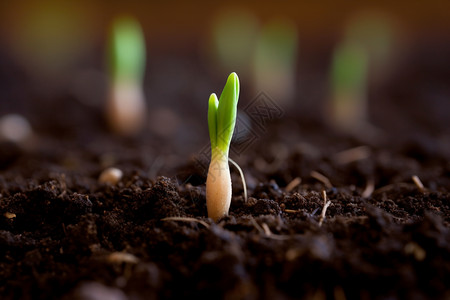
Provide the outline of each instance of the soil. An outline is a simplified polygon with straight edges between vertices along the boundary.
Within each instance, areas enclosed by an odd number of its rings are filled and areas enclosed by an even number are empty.
[[[383,134],[381,139],[374,139],[335,132],[319,118],[294,109],[285,109],[282,118],[269,118],[259,130],[254,122],[244,134],[244,144],[235,147],[230,156],[243,168],[247,180],[249,199],[245,201],[239,173],[232,167],[233,193],[230,214],[216,223],[206,217],[205,192],[208,136],[206,122],[196,120],[206,115],[206,100],[199,104],[185,95],[178,95],[185,103],[192,100],[193,107],[183,107],[187,115],[173,109],[183,125],[167,136],[147,130],[136,138],[120,138],[108,132],[103,123],[101,109],[83,103],[70,94],[60,95],[54,102],[27,101],[33,94],[23,95],[13,108],[3,106],[2,113],[12,111],[21,113],[29,119],[34,129],[34,138],[24,146],[2,141],[0,147],[0,299],[166,299],[194,298],[235,299],[449,299],[450,251],[450,134],[448,126],[449,91],[440,80],[450,68],[436,64],[429,67],[419,50],[413,67],[401,68],[388,84],[374,94],[381,98],[370,116]],[[99,184],[98,175],[108,166],[120,168],[125,174],[117,185]],[[442,88],[427,85],[425,90],[416,86],[426,78]],[[323,190],[331,203],[322,219],[324,203]],[[10,95],[20,87],[6,86],[2,93]],[[411,179],[415,175],[423,182],[423,189]],[[406,123],[399,124],[396,114],[399,110]],[[253,104],[243,96],[240,105]]]

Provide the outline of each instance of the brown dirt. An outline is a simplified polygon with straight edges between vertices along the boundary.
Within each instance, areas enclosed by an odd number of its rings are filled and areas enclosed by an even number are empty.
[[[36,132],[34,143],[24,148],[3,141],[0,146],[0,299],[179,299],[183,297],[230,299],[449,299],[448,278],[450,274],[450,152],[449,133],[442,120],[421,116],[414,135],[404,135],[402,129],[385,130],[384,140],[377,142],[335,133],[312,117],[301,118],[298,111],[286,113],[283,119],[270,123],[251,146],[233,157],[243,167],[248,183],[249,199],[245,203],[238,173],[232,168],[233,194],[230,215],[215,223],[206,217],[204,160],[199,153],[207,138],[205,129],[192,136],[189,125],[179,136],[183,140],[201,141],[186,153],[179,149],[179,139],[159,137],[148,132],[136,139],[121,139],[108,134],[102,124],[99,110],[81,104],[70,97],[62,97],[57,113],[31,103],[23,112],[31,120]],[[101,171],[111,164],[123,170],[124,176],[117,186],[100,185],[97,179]],[[345,163],[335,154],[361,146],[366,155],[359,159]],[[331,202],[322,225],[319,221],[323,205],[323,189]],[[331,188],[310,175],[313,170],[329,178]],[[410,180],[413,175],[418,175],[426,188],[422,191]],[[285,187],[298,176],[303,181],[288,192]],[[375,190],[366,197],[362,196],[370,181]],[[381,125],[391,126],[396,121],[387,117]],[[390,94],[402,94],[402,86],[397,86]],[[169,217],[195,218],[183,220],[163,220]],[[440,107],[449,111],[450,104]]]

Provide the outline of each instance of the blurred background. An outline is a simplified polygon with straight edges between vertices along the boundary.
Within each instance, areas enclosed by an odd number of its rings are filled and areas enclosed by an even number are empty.
[[[447,132],[450,96],[450,1],[378,1],[371,3],[354,3],[342,1],[306,1],[273,3],[268,1],[185,2],[179,1],[63,1],[46,0],[42,1],[1,1],[0,6],[0,115],[18,113],[24,115],[34,128],[43,132],[59,131],[60,135],[68,135],[77,126],[99,126],[107,96],[108,80],[106,56],[109,31],[114,18],[124,14],[134,16],[142,26],[148,51],[143,87],[149,115],[146,129],[161,137],[178,139],[188,144],[200,141],[186,138],[182,128],[200,132],[207,142],[206,109],[210,92],[220,93],[229,73],[235,71],[241,78],[240,107],[245,107],[263,92],[281,108],[287,117],[318,120],[339,119],[349,119],[348,114],[356,115],[355,122],[368,120],[378,127],[397,132],[423,131],[428,134],[437,135]],[[336,110],[334,99],[353,99],[351,113],[345,108]],[[341,64],[344,70],[356,69],[354,75],[338,73]],[[347,61],[339,58],[343,50]],[[338,78],[349,78],[346,82]]]

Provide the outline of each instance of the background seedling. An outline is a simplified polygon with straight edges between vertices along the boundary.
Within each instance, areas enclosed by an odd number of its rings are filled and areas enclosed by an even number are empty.
[[[142,128],[146,114],[145,100],[143,90],[143,80],[145,69],[146,51],[144,38],[142,30],[137,20],[131,17],[120,17],[114,21],[111,31],[109,49],[109,71],[110,79],[109,96],[107,110],[107,119],[112,130],[117,133],[125,135],[131,135],[136,133]]]
[[[206,190],[206,195],[208,214],[209,217],[216,221],[220,218],[228,214],[231,201],[232,191],[230,171],[228,163],[229,149],[236,121],[237,110],[237,106],[239,95],[239,80],[236,73],[231,73],[228,78],[219,100],[217,98],[216,94],[211,94],[208,107],[208,122],[211,145],[211,160],[207,175]]]
[[[214,18],[212,25],[211,39],[208,45],[208,53],[212,60],[212,64],[219,66],[219,70],[227,70],[231,69],[235,70],[242,76],[247,76],[250,70],[253,53],[258,31],[258,23],[256,17],[251,13],[241,9],[229,9],[222,12]]]
[[[293,97],[295,90],[295,74],[297,58],[298,40],[298,34],[295,25],[286,19],[278,18],[271,21],[262,27],[256,44],[255,53],[253,57],[253,73],[255,88],[257,92],[262,91],[266,92],[276,101],[280,103],[288,103]]]
[[[369,86],[379,85],[388,72],[390,62],[393,56],[393,46],[394,29],[392,24],[386,16],[374,13],[363,13],[355,16],[346,26],[342,40],[335,46],[330,74],[331,86],[331,100],[329,113],[327,117],[331,122],[332,126],[344,132],[356,134],[361,137],[368,136],[370,140],[379,137],[379,131],[369,123],[368,101]]]
[[[356,130],[362,126],[367,119],[367,87],[368,65],[368,59],[367,52],[357,43],[345,41],[336,47],[333,57],[331,72],[331,101],[330,105],[331,109],[330,117],[333,124],[340,130],[349,132]]]

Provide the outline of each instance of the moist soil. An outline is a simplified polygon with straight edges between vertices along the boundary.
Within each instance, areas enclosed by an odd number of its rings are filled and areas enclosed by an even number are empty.
[[[445,121],[430,114],[412,122],[407,134],[395,125],[396,119],[380,114],[371,116],[381,127],[376,137],[338,133],[316,117],[286,110],[282,118],[267,120],[262,130],[253,129],[244,134],[244,141],[253,141],[230,153],[243,170],[247,181],[248,197],[245,201],[240,175],[232,166],[233,196],[229,215],[215,223],[207,217],[205,191],[208,137],[206,127],[195,134],[188,117],[172,136],[161,136],[149,130],[134,138],[120,138],[108,132],[103,123],[101,110],[88,106],[65,94],[50,109],[35,102],[24,104],[23,112],[35,129],[33,138],[23,145],[2,141],[0,149],[0,299],[181,299],[337,299],[449,299],[450,251],[450,145]],[[399,109],[412,110],[411,84],[399,84],[382,96],[395,95],[399,102],[380,101],[376,111]],[[108,166],[120,168],[125,175],[116,185],[100,184],[98,176]],[[324,192],[331,203],[324,213]],[[423,182],[423,189],[411,179],[415,175]],[[448,100],[444,109],[449,110]],[[206,113],[206,106],[199,110]]]

